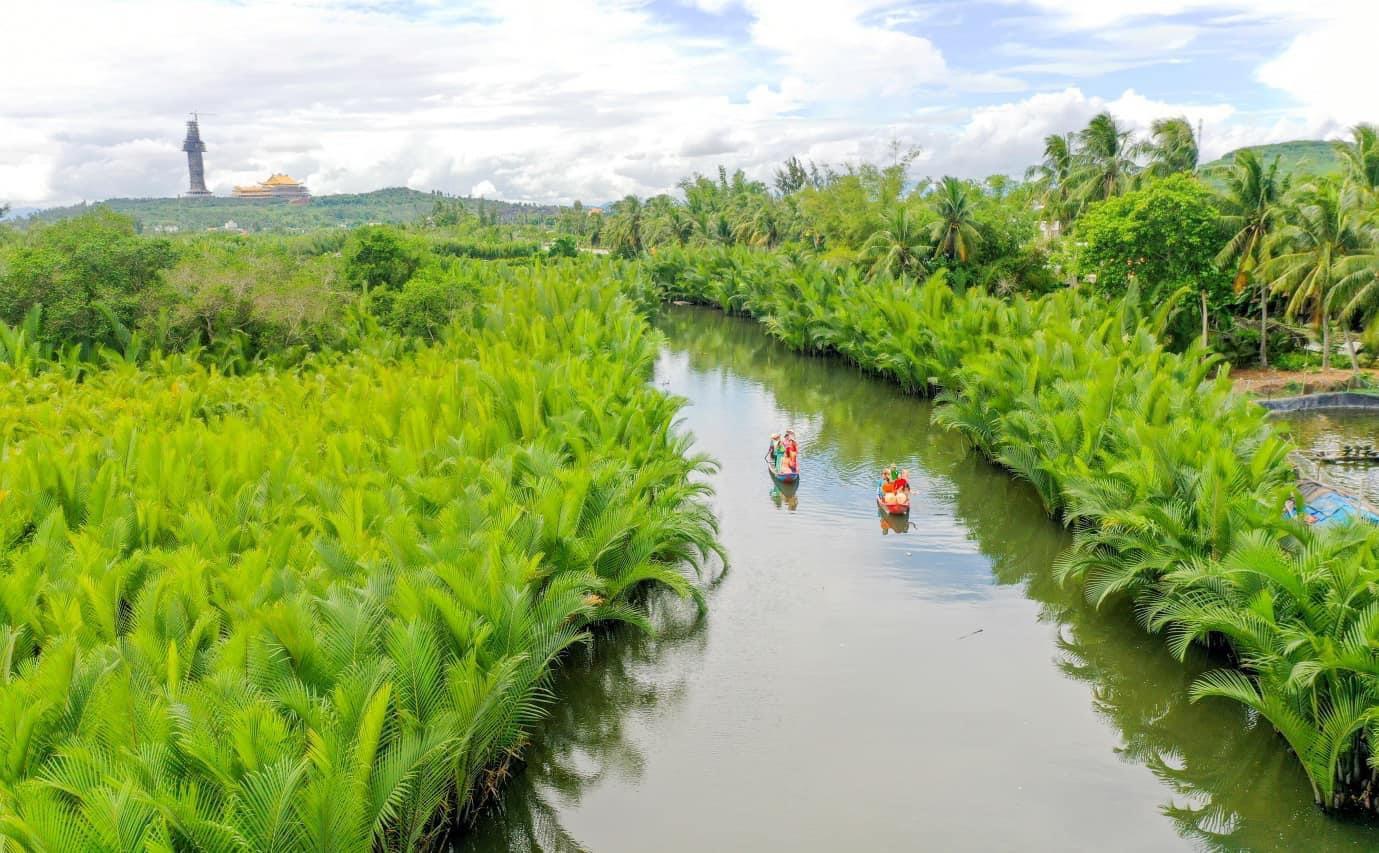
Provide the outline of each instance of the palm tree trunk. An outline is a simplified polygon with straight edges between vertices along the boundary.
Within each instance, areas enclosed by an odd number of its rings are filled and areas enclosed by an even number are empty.
[[[1329,319],[1327,307],[1324,301],[1323,305],[1321,318],[1322,326],[1322,353],[1323,359],[1322,368],[1324,372],[1329,369],[1330,348],[1329,345]]]
[[[1268,288],[1266,284],[1261,283],[1261,330],[1260,353],[1260,367],[1266,370],[1268,366],[1267,359],[1267,328]]]
[[[1202,345],[1205,350],[1208,345],[1208,318],[1207,295],[1206,290],[1200,291],[1201,303],[1202,327]]]

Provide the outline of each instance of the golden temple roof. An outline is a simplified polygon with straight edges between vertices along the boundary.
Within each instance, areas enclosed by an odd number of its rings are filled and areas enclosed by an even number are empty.
[[[262,184],[266,186],[297,186],[300,182],[285,174],[274,173],[267,181]]]

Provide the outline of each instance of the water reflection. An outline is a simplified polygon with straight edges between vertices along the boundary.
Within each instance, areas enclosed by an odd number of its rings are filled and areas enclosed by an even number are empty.
[[[1089,840],[1122,831],[1119,849],[1164,847],[1147,836],[1148,825],[1095,828],[1099,814],[1125,806],[1113,798],[1132,787],[1096,776],[1095,749],[1113,749],[1123,766],[1153,775],[1146,793],[1183,845],[1203,849],[1371,849],[1379,829],[1325,818],[1313,810],[1305,780],[1277,736],[1225,701],[1189,705],[1186,688],[1211,662],[1196,656],[1184,666],[1167,655],[1161,640],[1141,633],[1130,612],[1097,612],[1051,579],[1050,566],[1067,542],[1066,533],[1047,520],[1033,492],[969,453],[960,438],[929,427],[929,408],[830,360],[797,357],[772,344],[755,325],[688,308],[669,313],[661,322],[671,342],[663,369],[675,377],[683,367],[704,394],[716,387],[727,402],[693,424],[701,443],[726,462],[716,481],[722,512],[733,512],[736,488],[759,507],[759,450],[744,451],[741,477],[727,457],[752,419],[742,411],[757,391],[770,397],[757,419],[770,424],[782,409],[797,426],[813,477],[805,503],[798,502],[799,484],[772,487],[770,514],[790,536],[809,524],[854,553],[855,571],[883,571],[948,615],[951,604],[1021,596],[1037,605],[1036,618],[1053,629],[1053,644],[1037,653],[1056,662],[1054,680],[1085,685],[1093,710],[1115,736],[1111,747],[1100,747],[1092,731],[1053,750],[1034,739],[1000,757],[1011,773],[1081,796],[1087,827],[1070,829],[1073,846],[1100,847]],[[675,716],[689,691],[713,688],[699,677],[711,633],[741,656],[757,653],[736,622],[720,619],[708,630],[690,614],[657,598],[657,614],[670,630],[656,638],[620,635],[567,666],[555,688],[561,700],[530,753],[528,769],[508,786],[501,811],[486,812],[462,850],[584,850],[570,825],[581,804],[594,790],[615,788],[615,806],[646,808],[639,791],[652,752],[664,748],[654,734],[676,728],[643,724]],[[925,785],[933,775],[964,789],[991,788],[994,782],[939,754],[926,767],[878,766],[872,798]],[[728,545],[739,568],[733,591],[759,609],[772,609],[789,589],[754,589],[770,530],[751,530]],[[875,507],[875,472],[896,459],[913,472],[913,518],[888,516]],[[942,656],[990,649],[989,667],[1021,653],[992,621],[950,631]],[[883,847],[886,836],[873,826],[815,840],[820,849]],[[745,806],[742,814],[714,813],[699,817],[726,824],[734,842],[760,828],[764,815]],[[665,823],[628,814],[627,822],[645,821],[620,849],[648,849]],[[769,781],[783,799],[797,794],[797,771],[783,764]],[[1034,681],[1019,696],[1036,716],[1054,685]],[[924,678],[941,660],[910,654],[902,677]],[[730,779],[751,765],[742,755],[714,754],[723,775]],[[942,695],[923,713],[967,716],[954,696]],[[947,847],[980,846],[980,817],[973,813],[969,838],[948,839]],[[1032,826],[1031,850],[1069,846]],[[1017,820],[1016,801],[1007,797],[993,820]],[[910,831],[915,847],[925,847],[933,828],[923,824]],[[969,679],[1015,678],[1017,671],[971,671]],[[986,607],[956,611],[992,619],[1003,612]],[[817,618],[853,604],[829,598]],[[820,716],[807,736],[833,737]],[[819,746],[806,738],[792,744],[811,756]],[[926,729],[915,729],[882,735],[918,739]],[[673,799],[653,805],[670,813],[682,805]],[[762,699],[734,696],[744,711]],[[1079,772],[1089,776],[1081,788],[1066,779]],[[848,807],[842,803],[833,819],[842,827]],[[758,848],[785,844],[758,835]],[[808,815],[824,827],[831,819]]]
[[[667,678],[655,668],[672,654],[702,654],[706,623],[703,612],[666,594],[655,594],[648,603],[657,632],[650,635],[621,627],[603,633],[592,646],[584,646],[566,660],[552,687],[558,698],[526,757],[526,766],[505,785],[500,801],[483,807],[447,846],[454,851],[530,850],[545,853],[581,853],[587,849],[562,825],[561,811],[579,802],[584,792],[611,776],[634,781],[641,775],[646,758],[635,740],[627,736],[626,724],[632,715],[649,712],[672,714],[685,695],[685,676]]]
[[[778,481],[768,473],[767,477],[770,482],[769,498],[777,509],[785,508],[792,512],[798,511],[798,503],[799,481],[784,483]]]
[[[1290,431],[1296,444],[1305,451],[1335,453],[1347,446],[1362,447],[1379,443],[1379,414],[1371,410],[1305,410],[1275,415],[1276,420]],[[1328,464],[1324,466],[1326,475],[1348,491],[1373,503],[1379,503],[1379,465],[1362,461]]]
[[[878,508],[877,513],[880,523],[881,535],[896,534],[906,534],[910,528],[909,515],[892,515]]]

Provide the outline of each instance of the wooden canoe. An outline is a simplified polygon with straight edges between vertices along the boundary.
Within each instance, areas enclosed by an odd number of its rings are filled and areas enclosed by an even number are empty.
[[[900,516],[901,515],[908,515],[910,508],[910,504],[908,501],[903,504],[887,504],[883,499],[883,493],[878,491],[876,498],[877,505],[883,511],[890,515]]]
[[[799,481],[799,476],[798,472],[793,473],[785,472],[778,472],[768,461],[767,465],[768,471],[775,480],[782,483],[793,483]]]

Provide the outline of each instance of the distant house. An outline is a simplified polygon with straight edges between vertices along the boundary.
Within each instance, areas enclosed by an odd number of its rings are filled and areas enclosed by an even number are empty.
[[[310,193],[306,185],[285,174],[275,173],[265,181],[253,186],[234,186],[232,197],[242,199],[266,199],[302,202],[310,200]]]
[[[590,207],[586,209],[586,215],[602,215],[604,210],[600,207]]]

